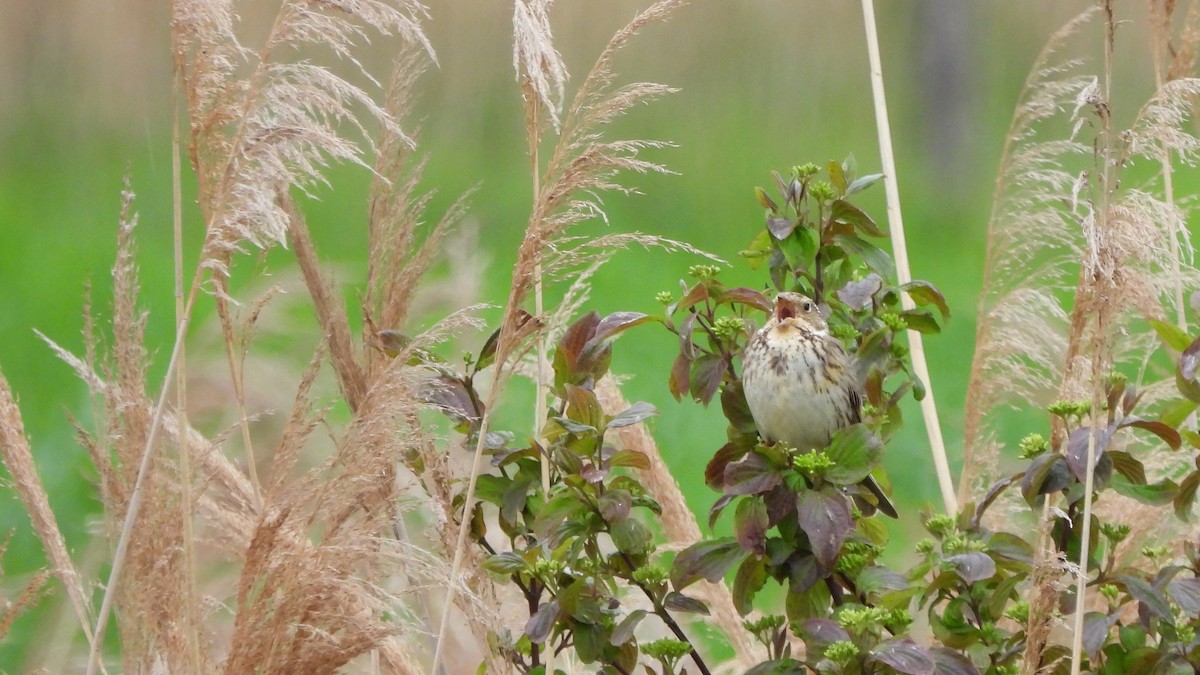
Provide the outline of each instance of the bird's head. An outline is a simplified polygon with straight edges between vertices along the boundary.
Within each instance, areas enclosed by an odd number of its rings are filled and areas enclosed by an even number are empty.
[[[802,294],[793,292],[781,292],[776,296],[773,314],[768,327],[780,330],[787,330],[794,329],[808,332],[823,333],[828,332],[828,326],[816,302]]]

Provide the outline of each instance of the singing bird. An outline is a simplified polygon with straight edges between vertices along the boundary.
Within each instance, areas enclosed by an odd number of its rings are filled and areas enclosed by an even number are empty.
[[[800,293],[784,292],[778,294],[771,319],[750,339],[744,357],[743,390],[753,418],[764,441],[769,443],[780,442],[802,451],[820,450],[826,447],[837,430],[860,422],[863,391],[850,357],[839,340],[831,335],[816,303]],[[877,500],[877,509],[894,518],[898,517],[895,508],[872,477],[868,476],[862,483]]]

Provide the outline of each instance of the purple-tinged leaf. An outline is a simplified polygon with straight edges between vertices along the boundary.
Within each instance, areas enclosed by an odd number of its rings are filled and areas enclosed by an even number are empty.
[[[677,401],[681,400],[682,396],[689,391],[690,375],[692,364],[692,358],[686,354],[681,352],[676,358],[672,367],[669,378],[669,392]]]
[[[593,311],[581,317],[568,327],[558,342],[557,351],[563,356],[565,365],[569,371],[574,372],[580,354],[587,343],[593,336],[600,321],[599,315]]]
[[[773,311],[774,305],[772,301],[762,292],[746,287],[736,287],[725,291],[717,298],[717,302],[747,305],[761,310],[768,313]]]
[[[766,221],[766,225],[769,232],[778,240],[783,240],[790,236],[800,222],[789,218],[779,217],[768,217]]]
[[[886,665],[901,673],[908,675],[933,675],[935,671],[935,661],[931,652],[910,639],[905,638],[883,641],[871,651],[871,659]]]
[[[725,493],[729,495],[745,495],[765,493],[781,483],[782,478],[778,469],[770,464],[758,452],[752,452],[739,461],[725,466],[723,483]]]
[[[638,401],[625,410],[619,413],[610,419],[607,426],[610,428],[616,428],[628,426],[639,423],[648,418],[659,414],[656,408],[650,403],[643,401]]]
[[[714,455],[705,468],[705,482],[712,490],[723,491],[725,484],[725,474],[727,465],[740,459],[748,453],[748,448],[732,443],[725,443]]]
[[[1091,658],[1095,658],[1103,647],[1111,627],[1118,618],[1115,614],[1110,617],[1101,612],[1094,611],[1085,613],[1082,637],[1082,645],[1084,652]]]
[[[1148,420],[1137,417],[1128,417],[1119,424],[1119,428],[1134,427],[1146,430],[1156,435],[1168,445],[1173,450],[1178,450],[1182,442],[1181,436],[1177,430],[1160,421]]]
[[[1088,470],[1088,459],[1089,447],[1092,443],[1090,439],[1093,434],[1093,427],[1079,427],[1071,432],[1068,438],[1066,457],[1068,465],[1078,481],[1085,482]],[[1111,440],[1112,432],[1110,428],[1100,428],[1096,430],[1092,459],[1093,468],[1107,448]]]
[[[820,650],[835,642],[850,641],[850,636],[836,621],[819,618],[810,618],[799,624],[799,635],[810,649]]]
[[[856,179],[851,182],[847,188],[845,193],[848,197],[869,187],[883,178],[883,174],[869,174]]]
[[[887,236],[869,215],[849,202],[839,199],[832,201],[830,219],[834,222],[845,223],[852,226],[868,236],[879,237]]]
[[[996,564],[989,555],[979,552],[971,552],[945,558],[945,562],[952,564],[955,571],[961,579],[969,584],[989,579],[996,574]]]
[[[766,534],[768,527],[768,519],[766,507],[761,499],[754,497],[744,497],[739,503],[735,512],[734,521],[735,534],[742,547],[751,554],[758,556],[765,554]]]
[[[935,662],[935,675],[979,675],[979,671],[967,657],[960,653],[947,648],[938,646],[930,649]]]
[[[1193,577],[1187,577],[1181,578],[1177,577],[1170,580],[1167,586],[1167,592],[1170,597],[1189,618],[1195,619],[1200,617],[1200,579]]]
[[[679,591],[703,578],[714,583],[722,580],[727,572],[745,557],[746,553],[736,539],[729,536],[700,542],[681,551],[674,560],[670,573],[672,584],[675,590]]]
[[[707,406],[716,393],[726,371],[728,365],[723,356],[716,354],[703,354],[693,362],[691,366],[689,391],[693,400]]]
[[[560,613],[560,608],[558,600],[552,600],[541,605],[527,623],[525,627],[525,633],[533,644],[543,644],[549,636]]]
[[[837,298],[852,310],[860,311],[871,307],[873,303],[873,297],[883,286],[882,278],[877,274],[873,272],[861,281],[852,281],[836,291]]]
[[[1125,585],[1127,592],[1152,614],[1168,622],[1173,621],[1173,616],[1168,602],[1157,590],[1144,580],[1130,575],[1116,575],[1115,580]]]
[[[1200,403],[1200,383],[1197,383],[1196,376],[1197,369],[1200,364],[1200,337],[1189,344],[1187,348],[1181,353],[1176,372],[1176,381],[1179,391],[1190,400]]]
[[[825,568],[832,568],[835,564],[843,543],[854,526],[850,500],[841,492],[831,487],[818,490],[805,490],[800,493],[797,500],[798,523],[808,536],[815,557]]]

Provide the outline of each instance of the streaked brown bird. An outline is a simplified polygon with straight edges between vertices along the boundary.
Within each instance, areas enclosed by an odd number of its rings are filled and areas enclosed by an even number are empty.
[[[759,432],[766,443],[781,442],[800,451],[820,450],[826,447],[837,430],[860,422],[863,391],[851,359],[839,340],[831,335],[815,301],[799,293],[783,292],[777,296],[772,317],[750,340],[744,354],[743,386],[746,399]],[[893,505],[873,478],[868,476],[862,483],[877,501],[876,508],[895,519],[897,514]]]

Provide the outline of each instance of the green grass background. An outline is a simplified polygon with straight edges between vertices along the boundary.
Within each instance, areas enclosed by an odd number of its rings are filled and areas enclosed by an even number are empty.
[[[85,389],[32,333],[37,328],[70,349],[79,350],[83,285],[90,280],[97,308],[106,308],[122,179],[128,173],[138,197],[142,306],[150,312],[147,339],[160,377],[173,333],[171,255],[170,61],[165,8],[118,0],[95,4],[12,2],[0,38],[32,34],[0,51],[5,80],[0,81],[0,324],[0,369],[16,391],[41,472],[68,543],[78,557],[99,519],[92,474],[66,417],[89,421]],[[735,257],[762,224],[753,186],[770,186],[770,170],[855,155],[861,174],[880,171],[865,51],[858,3],[761,1],[695,3],[666,24],[649,26],[616,63],[622,82],[648,80],[680,87],[678,94],[634,110],[611,129],[611,137],[666,139],[679,147],[647,153],[679,175],[624,177],[643,194],[604,196],[610,222],[586,225],[579,233],[635,230],[680,239],[732,261],[728,281],[762,288],[766,280]],[[955,314],[943,334],[928,339],[932,385],[953,462],[961,455],[962,408],[973,347],[973,314],[979,290],[992,185],[1009,119],[1029,66],[1047,36],[1086,2],[890,0],[877,4],[900,187],[913,274],[942,288]],[[517,244],[528,216],[530,188],[519,95],[511,65],[509,3],[433,1],[428,29],[440,61],[422,80],[416,114],[436,214],[462,191],[478,186],[469,212],[491,264],[480,270],[484,302],[503,304]],[[618,341],[613,370],[628,377],[627,398],[652,401],[663,414],[649,423],[696,512],[703,513],[714,498],[702,482],[703,465],[725,437],[720,411],[671,400],[665,384],[676,341],[662,329],[644,326]],[[320,253],[335,264],[352,302],[365,273],[366,172],[338,166],[306,210]],[[618,254],[595,278],[591,309],[658,312],[655,292],[676,289],[695,257],[641,250]],[[920,506],[940,501],[916,404],[906,409],[908,427],[891,447],[885,462],[907,517],[896,546],[903,556]],[[632,15],[638,3],[564,2],[554,11],[556,38],[577,84],[610,34]],[[0,487],[0,531],[16,532],[3,564],[8,591],[44,562],[26,516],[9,487]],[[1147,91],[1149,67],[1139,30],[1122,28],[1122,71],[1131,102]],[[0,650],[0,668],[18,673],[46,614],[37,611],[21,619]],[[860,205],[884,221],[883,184],[864,194]],[[375,40],[365,59],[380,74],[390,50],[386,40]],[[305,360],[317,338],[311,323],[298,330],[296,348]],[[193,260],[200,222],[189,200],[184,213]],[[264,24],[254,9],[246,9],[246,42],[253,45]],[[104,25],[123,30],[121,40],[96,37]],[[515,411],[502,423],[518,430],[528,414]]]

